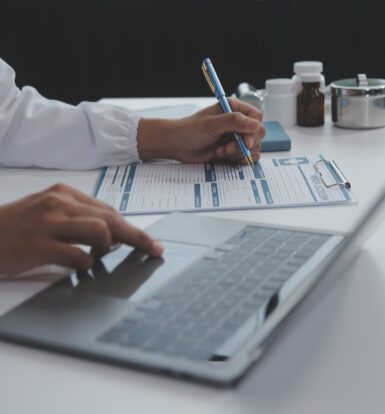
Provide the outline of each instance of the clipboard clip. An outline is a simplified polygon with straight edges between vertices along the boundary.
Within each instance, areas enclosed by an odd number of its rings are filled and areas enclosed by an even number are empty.
[[[352,185],[350,183],[337,165],[334,160],[329,160],[321,159],[314,163],[314,167],[316,171],[320,177],[324,185],[329,188],[336,186],[341,186],[345,188],[350,189]],[[321,169],[320,165],[325,165],[331,172],[333,176],[337,178],[336,182],[332,183],[328,183],[325,179]]]

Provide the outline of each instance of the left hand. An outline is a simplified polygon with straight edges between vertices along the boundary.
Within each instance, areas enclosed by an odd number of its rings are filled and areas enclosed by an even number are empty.
[[[139,126],[138,137],[138,146],[140,157],[145,160],[155,158],[165,158],[174,159],[186,163],[192,163],[213,162],[223,160],[229,160],[235,163],[242,164],[246,163],[235,140],[230,133],[235,131],[241,134],[255,161],[260,158],[260,142],[265,132],[262,122],[262,114],[252,106],[239,100],[230,98],[228,100],[233,112],[229,113],[223,113],[218,103],[204,109],[191,116],[178,120],[150,120],[142,119]],[[151,138],[151,131],[154,136]]]
[[[61,265],[70,268],[85,270],[93,266],[96,259],[108,252],[116,243],[125,243],[133,246],[153,256],[158,257],[163,253],[163,246],[153,239],[143,231],[128,224],[122,216],[112,208],[101,202],[74,189],[60,183],[39,193],[30,195],[13,203],[0,206],[0,274],[5,274],[11,276],[40,265],[51,264]],[[89,245],[92,249],[90,255],[79,248],[78,244]]]

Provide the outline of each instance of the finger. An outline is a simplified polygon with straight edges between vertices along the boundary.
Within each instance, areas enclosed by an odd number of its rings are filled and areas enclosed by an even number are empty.
[[[219,137],[226,133],[235,131],[242,134],[256,134],[258,130],[261,126],[261,123],[257,120],[246,116],[239,112],[233,112],[209,117],[205,118],[203,127],[207,134],[213,138],[213,141],[217,141]]]
[[[51,234],[56,238],[67,243],[88,245],[92,247],[92,253],[95,257],[99,257],[109,252],[112,244],[112,239],[108,225],[104,220],[97,218],[71,218],[51,225]]]
[[[206,107],[196,113],[197,116],[216,115],[222,114],[223,112],[218,102],[214,104]]]
[[[244,134],[244,139],[247,146],[250,149],[257,145],[263,138],[265,134],[265,129],[261,123],[261,127],[258,130],[256,134]]]
[[[75,219],[97,219],[104,222],[110,233],[109,247],[113,241],[126,243],[130,239],[126,234],[130,232],[131,228],[127,228],[128,225],[119,213],[112,209],[105,208],[105,206],[93,205],[81,202],[66,193],[67,189],[65,188],[60,192],[51,192],[46,193],[44,202],[49,211],[64,213],[66,218]],[[103,254],[106,250],[107,242],[105,242],[107,235],[98,243],[87,238],[87,242],[91,244],[94,248],[93,253],[97,255]],[[149,246],[150,242],[145,245],[138,245],[133,247],[141,247],[147,252],[153,255],[157,256],[161,254],[162,250],[156,244]],[[58,225],[57,220],[57,216],[54,215],[52,220],[45,220],[44,224],[48,231],[54,232]],[[69,231],[75,231],[72,226]],[[103,223],[97,228],[101,227]]]
[[[76,194],[72,193],[73,189],[56,191],[55,186],[37,195],[39,196],[34,199],[34,206],[36,210],[40,215],[45,224],[51,220],[49,219],[54,219],[60,216],[81,216],[85,217],[94,216],[99,217],[103,212],[111,214],[113,213],[118,214],[115,210],[104,204],[90,198],[84,198],[84,202],[77,199]]]
[[[249,117],[253,118],[259,121],[260,122],[262,122],[262,113],[257,109],[253,106],[249,104],[238,99],[232,98],[228,98],[228,101],[232,110],[235,112],[239,112],[244,114]]]
[[[245,165],[248,163],[246,159],[241,155],[240,156],[238,153],[234,156],[227,156],[228,160],[231,162],[238,164]],[[250,150],[250,153],[252,157],[254,162],[258,161],[259,157],[260,159],[261,144],[258,144]]]
[[[227,156],[236,156],[237,158],[242,154],[238,145],[236,142],[231,142],[225,145],[225,152]]]
[[[251,151],[258,146],[261,146],[261,140],[258,136],[252,135],[245,135],[244,139],[246,145],[249,149]]]
[[[71,202],[67,209],[67,213],[73,218],[89,218],[87,219],[95,218],[104,221],[109,230],[111,239],[109,246],[114,242],[129,244],[153,256],[160,256],[163,252],[163,246],[148,235],[143,231],[131,225],[118,213],[114,210],[105,209],[94,206],[85,206],[84,204],[74,201]]]
[[[162,255],[164,249],[161,243],[157,241],[150,237],[147,233],[142,230],[131,225],[123,219],[124,222],[116,235],[118,242],[122,242],[126,244],[130,245],[151,255],[155,257],[158,257]]]
[[[232,98],[228,98],[229,105],[234,112],[240,112],[252,118],[254,118],[261,122],[263,117],[261,112],[253,106],[249,104],[238,99]],[[224,113],[218,102],[205,108],[198,112],[196,115],[218,115]]]
[[[230,142],[217,148],[216,153],[217,158],[226,158],[226,157],[239,160],[243,157],[238,145],[234,140]],[[244,138],[245,142],[251,153],[256,152],[260,152],[261,145],[259,140],[255,135],[245,135]]]
[[[238,158],[242,158],[243,156],[242,152],[241,151],[237,142],[231,142],[225,145],[225,152],[229,157]],[[248,145],[248,147],[250,150],[256,146],[253,143],[253,139],[251,139],[251,144],[253,145]],[[249,142],[250,144],[250,139]]]
[[[59,183],[52,186],[44,192],[59,194],[72,197],[78,201],[87,205],[91,205],[96,207],[103,208],[109,210],[114,210],[112,207],[105,203],[100,201],[95,198],[83,193],[80,191],[64,184]]]
[[[57,213],[59,212],[63,213],[67,218],[100,219],[104,221],[109,225],[114,224],[123,220],[121,215],[116,210],[81,193],[77,194],[67,194],[55,192],[48,192],[45,196],[46,200],[43,200],[43,205],[46,204],[47,208]],[[55,222],[55,215],[53,219],[53,224],[57,224]],[[81,200],[77,199],[79,195]],[[90,203],[86,202],[90,199]],[[83,198],[84,195],[87,198]]]
[[[144,251],[149,254],[155,256],[160,256],[163,252],[163,246],[158,242],[153,239],[145,232],[129,224],[119,213],[114,210],[100,208],[97,206],[85,206],[85,204],[73,202],[71,206],[72,210],[68,212],[75,217],[80,218],[84,217],[89,218],[94,218],[102,220],[108,227],[111,238],[109,248],[112,243],[125,243]]]
[[[231,142],[223,146],[219,147],[218,146],[216,153],[217,157],[221,158],[238,159],[242,158],[243,156],[237,143],[235,142]]]
[[[252,134],[251,135],[247,134],[248,135],[244,135],[244,141],[248,149],[251,150],[257,145],[257,136]]]
[[[251,151],[254,147],[258,145],[263,138],[265,134],[265,130],[263,126],[261,124],[261,128],[258,130],[257,134],[244,134],[243,137],[245,143],[247,147]]]
[[[248,161],[242,156],[237,155],[237,156],[228,155],[228,154],[224,152],[224,148],[223,147],[220,149],[218,149],[217,154],[217,158],[222,159],[226,159],[231,162],[237,164],[243,165],[247,165]],[[254,150],[250,152],[252,158],[255,163],[260,157],[260,151],[257,146]]]
[[[93,267],[94,263],[93,257],[85,252],[78,248],[64,243],[56,242],[51,241],[48,246],[45,250],[45,256],[43,260],[43,263],[55,264],[74,269],[82,270],[86,270]]]
[[[253,159],[254,162],[256,162],[260,159],[261,153],[261,147],[259,144],[251,153],[251,155]]]
[[[228,156],[227,155],[225,148],[226,148],[225,146],[221,146],[216,149],[216,157],[220,158],[224,158]]]

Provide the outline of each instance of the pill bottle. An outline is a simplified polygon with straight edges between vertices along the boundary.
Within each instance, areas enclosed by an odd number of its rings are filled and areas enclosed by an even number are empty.
[[[299,126],[312,127],[320,126],[324,124],[325,102],[325,96],[321,89],[322,74],[317,73],[304,73],[301,75],[302,81],[302,90],[297,96],[297,123]]]
[[[321,76],[320,87],[322,92],[325,93],[325,79],[322,74],[323,68],[323,63],[319,61],[300,61],[294,63],[294,74],[292,78],[295,84],[294,88],[297,95],[301,92],[302,86],[302,81],[301,76],[305,73],[319,73]]]
[[[279,78],[267,80],[265,84],[266,90],[264,100],[264,121],[277,121],[284,127],[294,126],[296,122],[296,95],[294,91],[294,80],[287,78]]]

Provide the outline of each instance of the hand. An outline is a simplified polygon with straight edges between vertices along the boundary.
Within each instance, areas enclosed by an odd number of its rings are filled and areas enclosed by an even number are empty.
[[[178,160],[187,163],[196,163],[216,161],[225,159],[242,164],[246,163],[234,138],[229,133],[235,131],[243,135],[246,145],[249,149],[255,162],[260,158],[260,142],[264,135],[265,131],[261,123],[262,119],[261,113],[249,104],[230,98],[229,103],[234,113],[223,113],[218,103],[204,109],[189,117],[173,121],[169,120],[141,119],[138,134],[138,148],[141,159],[146,160],[157,158],[166,158]]]
[[[56,264],[75,269],[84,270],[93,266],[95,259],[108,252],[115,243],[125,243],[133,246],[153,256],[160,256],[163,251],[162,245],[148,236],[145,232],[128,224],[122,216],[112,208],[99,201],[65,185],[58,184],[42,192],[28,196],[16,202],[0,207],[0,273],[12,275],[43,264]],[[91,245],[91,252],[89,255],[74,244]]]

